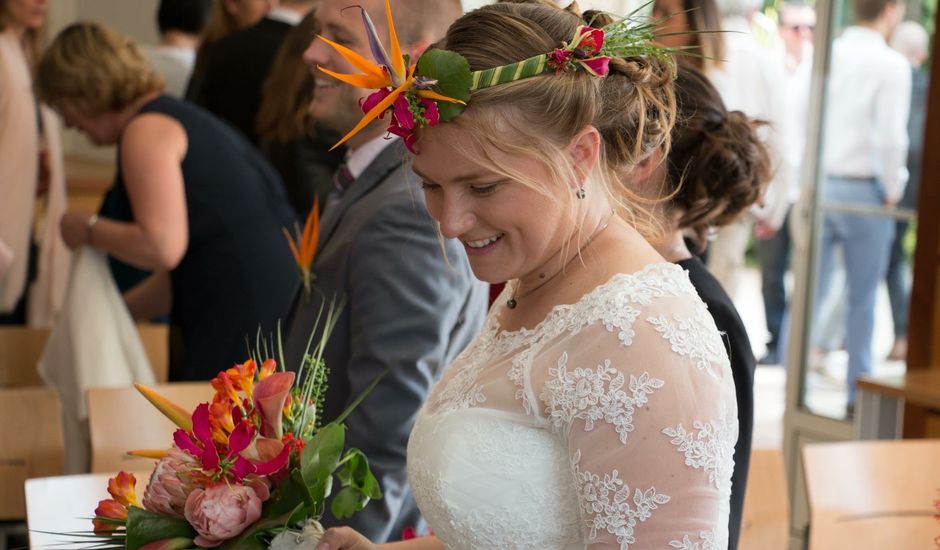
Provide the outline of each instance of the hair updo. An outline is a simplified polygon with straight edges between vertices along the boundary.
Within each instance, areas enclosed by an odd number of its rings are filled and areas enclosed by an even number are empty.
[[[605,78],[594,77],[583,71],[550,73],[474,91],[466,112],[452,121],[467,131],[496,171],[551,196],[570,201],[573,193],[552,188],[550,182],[532,181],[532,177],[495,162],[491,155],[494,151],[535,160],[546,166],[554,182],[578,182],[576,169],[568,162],[567,147],[578,132],[588,126],[597,128],[603,139],[600,162],[592,175],[594,182],[604,188],[619,216],[632,220],[639,230],[649,235],[658,225],[652,220],[639,219],[637,214],[646,214],[637,205],[640,199],[617,181],[610,167],[637,163],[650,151],[667,143],[674,118],[674,100],[671,62],[653,57],[611,59],[609,75]],[[469,62],[472,72],[513,63],[553,51],[571,38],[580,25],[602,26],[610,21],[593,12],[579,15],[575,6],[565,10],[534,0],[515,0],[485,6],[464,15],[450,27],[440,47],[460,54]]]
[[[751,119],[739,111],[728,111],[716,89],[700,71],[688,66],[681,66],[676,81],[678,119],[672,135],[672,149],[667,159],[666,191],[674,193],[670,198],[671,206],[680,211],[679,228],[694,230],[698,246],[702,250],[709,229],[726,225],[734,221],[761,198],[772,176],[770,154],[759,133],[765,122]]]

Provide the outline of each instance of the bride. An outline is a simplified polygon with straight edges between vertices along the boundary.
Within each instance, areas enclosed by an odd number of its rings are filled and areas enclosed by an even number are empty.
[[[712,549],[726,548],[732,455],[738,431],[734,387],[725,348],[709,314],[681,268],[665,261],[643,237],[655,234],[656,225],[610,171],[610,166],[636,162],[667,142],[675,113],[671,62],[645,45],[608,56],[588,18],[536,3],[500,3],[468,13],[451,26],[441,48],[465,57],[474,73],[474,89],[464,111],[448,122],[422,128],[413,137],[413,169],[422,179],[428,207],[444,238],[462,241],[475,275],[486,282],[509,282],[491,310],[482,333],[446,371],[417,420],[408,448],[409,478],[418,504],[435,535],[381,546],[385,549],[500,549],[647,548]],[[378,548],[350,528],[334,528],[321,539],[319,550],[362,550]],[[541,57],[550,67],[531,76],[527,59]],[[632,94],[606,93],[607,86],[632,86]],[[601,116],[617,108],[618,118]]]

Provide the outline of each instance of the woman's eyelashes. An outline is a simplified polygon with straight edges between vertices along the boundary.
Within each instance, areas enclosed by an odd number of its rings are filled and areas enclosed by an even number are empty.
[[[471,194],[481,196],[489,195],[496,191],[502,184],[502,182],[494,182],[496,183],[485,184],[467,185],[467,189]],[[427,191],[437,191],[441,189],[440,185],[426,180],[422,180],[420,185],[422,190]]]

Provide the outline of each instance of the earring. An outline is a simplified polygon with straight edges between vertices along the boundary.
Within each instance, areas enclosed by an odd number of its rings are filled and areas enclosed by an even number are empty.
[[[586,196],[586,192],[583,186],[576,191],[576,197],[579,199],[584,199]]]

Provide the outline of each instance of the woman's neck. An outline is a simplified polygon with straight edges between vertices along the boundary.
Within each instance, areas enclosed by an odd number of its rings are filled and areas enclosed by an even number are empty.
[[[674,263],[691,258],[693,256],[685,243],[683,232],[679,229],[674,229],[664,240],[653,243],[654,248],[662,255],[665,260]]]
[[[198,36],[174,30],[169,30],[161,36],[160,43],[161,46],[165,46],[195,50],[198,45]]]

